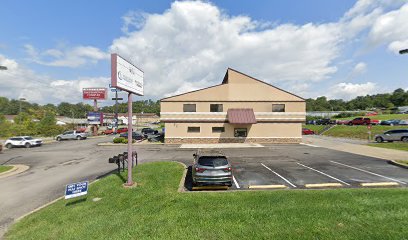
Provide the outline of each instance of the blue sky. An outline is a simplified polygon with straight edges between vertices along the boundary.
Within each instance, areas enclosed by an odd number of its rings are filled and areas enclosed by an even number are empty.
[[[393,91],[397,88],[408,89],[407,72],[408,56],[395,54],[398,48],[408,48],[408,3],[403,0],[380,1],[376,0],[362,0],[358,1],[342,0],[242,1],[232,0],[199,2],[195,1],[79,1],[19,1],[3,0],[0,10],[0,65],[6,65],[10,70],[0,72],[0,95],[11,98],[26,97],[29,101],[41,103],[81,102],[81,87],[107,87],[110,76],[109,53],[117,52],[126,57],[145,71],[145,98],[159,99],[163,97],[216,84],[221,81],[227,67],[231,67],[307,98],[324,95],[333,98],[349,99],[359,95]]]

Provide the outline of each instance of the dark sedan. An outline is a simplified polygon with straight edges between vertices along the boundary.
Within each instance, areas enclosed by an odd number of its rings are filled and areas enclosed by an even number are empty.
[[[140,134],[135,132],[133,132],[132,135],[132,139],[137,140],[143,140],[144,137]],[[128,132],[124,133],[122,133],[121,132],[120,137],[127,138],[128,138]]]

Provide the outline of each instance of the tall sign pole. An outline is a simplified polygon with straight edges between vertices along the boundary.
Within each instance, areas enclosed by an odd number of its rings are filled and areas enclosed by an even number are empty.
[[[132,94],[130,91],[128,94],[128,145],[127,149],[128,153],[128,174],[127,185],[129,186],[133,185],[132,174],[132,168],[133,164],[131,164],[133,160],[132,151],[133,134],[132,123]]]
[[[134,185],[132,174],[132,163],[133,159],[132,142],[133,138],[132,123],[132,94],[143,96],[144,92],[143,85],[144,77],[144,73],[138,68],[130,62],[126,60],[114,52],[111,56],[111,86],[118,89],[128,92],[128,157],[128,176],[127,181],[124,185],[129,187]]]
[[[83,99],[86,100],[93,100],[94,105],[93,107],[94,112],[89,112],[88,115],[88,124],[92,125],[92,129],[93,135],[97,135],[97,132],[98,124],[102,125],[103,123],[103,114],[99,112],[99,118],[98,116],[99,121],[96,121],[95,116],[97,115],[98,109],[97,104],[97,100],[105,100],[107,97],[107,88],[83,88]]]

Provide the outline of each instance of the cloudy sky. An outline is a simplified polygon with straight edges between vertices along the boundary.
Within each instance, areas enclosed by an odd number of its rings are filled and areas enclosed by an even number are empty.
[[[408,48],[408,0],[309,0],[252,1],[244,0],[190,1],[107,1],[91,0],[53,1],[39,0],[35,1],[3,0],[0,9],[0,65],[7,66],[8,70],[0,72],[0,96],[11,98],[26,97],[28,101],[42,104],[66,101],[74,103],[82,101],[81,89],[85,87],[107,87],[110,82],[110,54],[115,52],[128,59],[144,71],[145,81],[145,96],[136,99],[156,99],[221,83],[226,68],[230,67],[306,98],[322,96],[347,99],[360,95],[389,92],[397,88],[408,89],[408,55],[399,55],[398,50]],[[112,103],[106,100],[104,105]]]

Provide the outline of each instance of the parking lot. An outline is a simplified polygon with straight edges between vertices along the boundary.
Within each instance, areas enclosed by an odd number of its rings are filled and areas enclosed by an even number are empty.
[[[338,188],[381,187],[404,187],[408,186],[408,170],[389,164],[384,160],[312,146],[304,145],[270,145],[262,148],[234,149],[223,149],[232,164],[234,177],[234,184],[230,189],[238,190],[259,189],[305,189]]]

